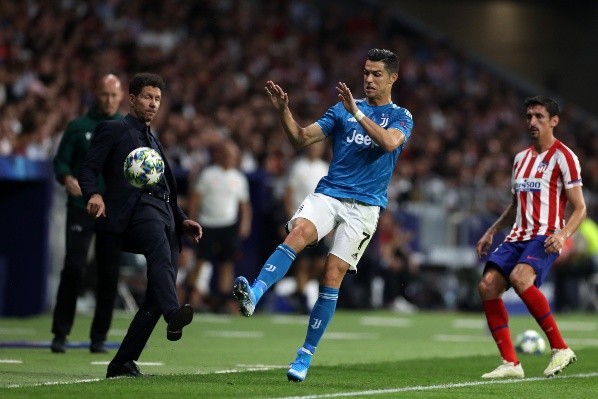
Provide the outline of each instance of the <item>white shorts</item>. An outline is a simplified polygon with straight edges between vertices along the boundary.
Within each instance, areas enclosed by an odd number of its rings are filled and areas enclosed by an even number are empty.
[[[376,229],[381,207],[368,205],[352,199],[337,199],[318,193],[314,193],[307,196],[289,222],[287,227],[291,227],[295,219],[302,218],[309,220],[315,225],[319,241],[334,229],[335,231],[329,253],[335,255],[349,264],[349,273],[357,273],[356,265],[362,256]]]

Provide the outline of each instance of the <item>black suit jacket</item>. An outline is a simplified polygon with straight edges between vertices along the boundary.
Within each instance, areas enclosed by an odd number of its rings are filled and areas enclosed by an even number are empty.
[[[95,178],[101,173],[104,178],[106,187],[103,197],[106,208],[106,218],[100,217],[97,221],[97,231],[112,233],[123,233],[128,225],[133,211],[138,199],[141,194],[141,190],[130,185],[125,178],[123,167],[126,156],[136,148],[144,146],[139,137],[139,132],[144,128],[145,124],[133,115],[128,113],[123,120],[114,120],[102,122],[95,128],[90,149],[80,170],[79,183],[84,197],[87,202],[92,194],[101,193]],[[172,208],[175,221],[176,230],[179,236],[179,249],[182,230],[182,222],[188,218],[182,209],[177,205],[177,191],[175,178],[166,159],[164,157],[165,169],[164,174],[171,192],[169,203]],[[159,142],[160,150],[164,153],[162,146]]]

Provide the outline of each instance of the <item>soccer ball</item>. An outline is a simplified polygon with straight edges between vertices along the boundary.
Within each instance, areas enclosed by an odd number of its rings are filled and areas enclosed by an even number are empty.
[[[133,186],[137,188],[146,188],[151,187],[158,183],[164,171],[164,161],[157,151],[148,147],[139,147],[129,153],[125,159],[123,168],[125,179]]]
[[[546,345],[545,340],[541,337],[539,333],[533,330],[527,330],[522,333],[518,334],[515,341],[515,348],[518,353],[534,355],[540,355],[544,352]]]

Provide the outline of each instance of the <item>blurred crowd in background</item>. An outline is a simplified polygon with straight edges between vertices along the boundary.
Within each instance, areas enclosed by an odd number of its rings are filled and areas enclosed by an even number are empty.
[[[51,160],[65,125],[90,107],[96,78],[109,72],[118,75],[125,84],[138,71],[158,72],[166,81],[162,109],[153,123],[180,184],[183,200],[202,170],[211,163],[210,149],[224,140],[233,140],[241,150],[239,167],[250,179],[254,212],[253,234],[271,235],[258,241],[267,253],[280,239],[285,218],[283,200],[286,174],[299,154],[289,144],[264,90],[266,80],[274,80],[288,92],[299,124],[312,123],[337,101],[336,83],[345,81],[358,99],[362,96],[362,66],[368,49],[375,47],[393,50],[400,58],[399,80],[392,95],[393,102],[410,110],[415,123],[411,138],[399,161],[389,189],[390,226],[381,225],[378,241],[372,244],[368,260],[383,271],[378,274],[388,281],[388,264],[400,269],[404,279],[417,273],[416,267],[434,247],[472,247],[481,234],[510,201],[510,171],[514,155],[529,144],[523,108],[523,98],[542,93],[528,92],[449,41],[430,37],[414,28],[385,2],[289,0],[152,0],[22,1],[10,0],[0,2],[0,156],[21,156],[37,160]],[[555,134],[580,157],[589,218],[598,218],[598,120],[569,102],[561,101],[564,111]],[[262,260],[259,253],[252,264],[243,266],[258,271]],[[387,305],[394,299],[384,297],[378,301]],[[398,248],[379,250],[390,243]]]

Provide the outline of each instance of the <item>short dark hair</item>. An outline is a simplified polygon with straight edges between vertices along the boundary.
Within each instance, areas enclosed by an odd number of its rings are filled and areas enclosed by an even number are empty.
[[[381,60],[389,74],[398,73],[399,69],[399,61],[397,56],[391,50],[373,48],[368,51],[367,60],[376,62]]]
[[[548,97],[542,96],[536,96],[532,97],[525,98],[525,111],[531,106],[535,106],[537,105],[544,106],[548,113],[550,117],[559,116],[561,111],[559,104],[553,99]]]
[[[164,80],[159,75],[152,73],[138,73],[134,75],[134,76],[129,85],[129,94],[133,94],[135,96],[139,95],[144,87],[149,86],[156,87],[163,91],[165,87]]]

